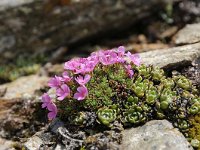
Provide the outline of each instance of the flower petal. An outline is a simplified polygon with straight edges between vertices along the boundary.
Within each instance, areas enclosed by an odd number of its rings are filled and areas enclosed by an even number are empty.
[[[58,115],[54,112],[49,112],[48,115],[48,119],[50,120],[52,120],[57,117],[55,116]]]

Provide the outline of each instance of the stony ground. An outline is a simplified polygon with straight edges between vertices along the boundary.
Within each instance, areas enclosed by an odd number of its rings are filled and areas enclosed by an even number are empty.
[[[63,62],[75,56],[86,56],[91,52],[100,49],[112,48],[123,44],[126,48],[134,53],[139,52],[143,63],[148,64],[152,64],[163,68],[170,74],[182,74],[191,79],[193,83],[200,89],[200,35],[199,10],[199,5],[193,6],[193,3],[189,3],[191,7],[187,7],[189,2],[185,1],[179,6],[181,10],[188,11],[181,21],[177,19],[179,14],[175,12],[173,17],[167,16],[167,18],[162,15],[161,20],[155,18],[139,22],[134,28],[143,27],[139,31],[131,29],[118,33],[120,35],[110,36],[85,43],[79,46],[63,47],[68,49],[67,55],[58,58],[56,53],[52,53],[53,62],[45,62],[38,71],[31,75],[19,77],[11,82],[6,82],[9,80],[2,80],[2,75],[0,78],[0,107],[0,149],[4,150],[13,148],[17,149],[21,149],[25,142],[26,149],[38,149],[42,147],[53,147],[56,149],[62,149],[72,141],[71,146],[78,144],[82,144],[85,137],[84,133],[74,134],[70,133],[67,129],[63,127],[63,122],[56,120],[53,122],[48,122],[45,111],[41,109],[40,96],[46,89],[48,80],[51,75],[62,73]],[[180,132],[176,129],[168,122],[166,120],[162,121],[152,121],[141,127],[134,129],[124,130],[121,134],[121,130],[119,127],[110,132],[99,133],[94,137],[87,139],[88,144],[95,143],[94,140],[99,141],[95,144],[100,144],[109,143],[109,149],[136,149],[139,147],[142,149],[153,148],[157,150],[170,146],[172,150],[182,150],[193,149]],[[121,147],[116,143],[116,139],[123,143]],[[138,138],[128,138],[133,133]],[[114,134],[115,139],[109,138],[109,134]],[[173,21],[173,23],[168,23],[167,21]],[[0,2],[6,4],[6,1]],[[145,25],[148,20],[148,25]],[[156,140],[156,143],[151,142]],[[154,135],[153,137],[149,135]]]

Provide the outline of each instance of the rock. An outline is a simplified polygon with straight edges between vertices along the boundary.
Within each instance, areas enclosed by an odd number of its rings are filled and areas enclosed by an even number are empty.
[[[195,43],[197,44],[192,44],[184,46],[175,47],[173,48],[162,49],[146,52],[138,54],[141,56],[142,63],[146,64],[147,65],[154,65],[162,68],[173,69],[177,67],[183,66],[186,64],[191,64],[191,62],[199,57],[200,57],[200,43]]]
[[[55,149],[55,147],[57,140],[55,140],[55,135],[54,135],[50,132],[48,132],[47,126],[43,128],[40,129],[42,130],[38,132],[33,135],[32,137],[28,138],[28,140],[22,145],[24,146],[26,150],[34,150],[45,149],[43,150]]]
[[[42,139],[37,136],[34,136],[30,138],[24,145],[25,146],[27,150],[36,150],[40,149],[40,148],[43,144],[43,143]]]
[[[25,4],[32,2],[34,0],[1,0],[0,3],[0,11],[4,10],[8,8],[14,7]]]
[[[121,149],[128,150],[191,150],[193,149],[183,135],[177,129],[173,127],[171,123],[166,120],[153,120],[155,121],[151,121],[140,127],[128,129],[123,131],[123,138],[122,142]]]
[[[62,150],[66,149],[63,145],[59,144],[58,143],[55,149],[56,150]]]
[[[184,21],[191,19],[191,17],[198,16],[200,15],[200,1],[198,0],[190,0],[188,1],[183,1],[179,3],[179,6],[180,10],[186,14],[188,14],[184,17]]]
[[[174,38],[175,44],[181,45],[186,44],[190,44],[200,42],[200,23],[195,23],[197,24],[189,24],[177,33]]]
[[[40,129],[42,130],[36,133],[36,134],[29,138],[27,142],[24,145],[24,147],[28,150],[37,150],[42,148],[45,149],[58,149],[56,150],[64,149],[68,150],[75,149],[81,146],[83,146],[84,139],[86,138],[85,132],[79,131],[76,133],[70,133],[68,129],[64,127],[59,125],[61,122],[57,119],[55,119],[53,125],[48,126],[50,130],[49,130],[46,128]],[[56,133],[57,134],[53,133],[52,126],[55,130],[56,128]]]
[[[46,76],[53,76],[58,75],[63,73],[64,68],[64,64],[63,63],[61,64],[54,64],[54,65],[51,63],[46,63],[48,64],[44,64],[46,65],[42,67],[40,71],[40,74]]]
[[[110,150],[118,150],[120,146],[121,140],[122,142],[122,132],[124,129],[122,124],[121,124],[117,121],[116,120],[113,124],[113,128],[112,126],[111,130],[107,130],[93,135],[88,136],[84,141],[86,146],[84,147],[87,149],[95,149],[99,150],[103,149]]]
[[[0,138],[0,150],[14,150],[14,148],[12,148],[12,146],[13,142],[5,139]]]
[[[121,132],[123,129],[122,125],[117,122],[114,123],[112,129],[101,132],[99,133],[98,131],[95,135],[90,129],[82,130],[81,131],[79,127],[73,126],[66,127],[63,122],[56,118],[47,126],[42,129],[34,135],[28,139],[28,141],[24,144],[26,149],[31,150],[32,150],[32,145],[38,141],[39,139],[39,141],[36,146],[38,149],[38,147],[42,148],[59,150],[64,149],[68,150],[75,149],[79,148],[84,146],[85,149],[101,149],[118,150],[119,148],[119,144],[120,144],[122,140],[122,136]],[[91,131],[92,134],[88,135]]]
[[[122,136],[121,132],[117,132],[113,130],[109,130],[111,131],[105,131],[101,133],[98,133],[94,135],[87,137],[87,139],[85,141],[86,147],[84,148],[88,149],[92,149],[99,150],[103,149],[110,150],[119,150],[121,139],[122,141]]]
[[[46,114],[44,109],[41,109],[41,103],[39,99],[37,98],[33,98],[29,99],[16,99],[0,101],[0,102],[3,106],[0,107],[0,136],[9,139],[15,139],[24,138],[30,136],[31,136],[41,129],[47,122]]]
[[[1,88],[0,91],[0,97],[3,97],[5,94],[7,89],[5,88]]]
[[[166,44],[160,43],[149,43],[135,44],[136,43],[128,45],[127,44],[126,48],[129,52],[130,51],[134,50],[134,52],[143,52],[152,51],[156,49],[161,49],[170,47]]]
[[[1,85],[0,86],[0,96],[1,94],[0,101],[0,136],[8,139],[23,138],[29,136],[31,136],[41,128],[47,121],[45,110],[41,108],[41,101],[39,97],[42,95],[38,93],[40,89],[45,87],[49,78],[45,76],[32,75],[30,76],[22,77],[17,80],[13,82]]]
[[[72,0],[47,0],[50,2],[44,5],[44,0],[15,0],[1,0],[0,2],[1,6],[7,6],[25,3],[24,5],[9,9],[9,11],[5,10],[1,12],[0,19],[2,22],[0,29],[0,40],[6,36],[6,40],[3,40],[3,44],[8,42],[12,44],[4,50],[5,45],[0,45],[0,63],[7,64],[7,62],[12,63],[8,60],[14,59],[23,53],[31,55],[34,53],[35,55],[46,54],[51,55],[58,47],[75,45],[81,42],[91,40],[95,37],[101,37],[105,35],[109,35],[115,31],[116,33],[123,29],[127,28],[143,18],[152,14],[157,9],[164,9],[167,4],[177,0],[139,0],[141,1],[133,0],[109,0],[105,1],[97,0],[83,0],[85,1],[75,0],[71,3]],[[54,61],[57,60],[57,56],[60,56],[65,51],[64,49],[56,52],[53,57],[47,57]],[[16,22],[20,22],[23,26],[15,27]],[[62,5],[63,1],[65,3],[71,2],[69,5]],[[7,36],[11,37],[15,40],[11,40]],[[14,18],[20,21],[13,21]]]
[[[164,31],[158,36],[162,39],[166,38],[171,37],[178,31],[178,27],[177,26],[174,26],[170,27]]]
[[[26,98],[28,95],[32,96],[36,90],[38,90],[46,86],[49,79],[49,78],[45,76],[32,75],[28,76],[22,77],[13,82],[0,85],[0,89],[7,89],[5,94],[0,98],[5,100],[8,99],[14,99],[21,98],[25,96]]]
[[[71,132],[67,129],[63,127],[59,127],[61,128],[58,128],[58,134],[59,138],[58,138],[61,143],[63,143],[66,148],[70,150],[72,149],[76,149],[83,146],[84,140],[85,138],[86,140],[86,137],[85,132],[81,131],[78,131],[78,133],[69,133]]]

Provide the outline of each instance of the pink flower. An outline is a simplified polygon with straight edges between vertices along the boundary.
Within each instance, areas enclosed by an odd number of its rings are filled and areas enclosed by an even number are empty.
[[[98,62],[97,63],[97,59],[94,58],[90,56],[91,57],[85,58],[80,58],[74,59],[65,63],[65,69],[70,70],[74,72],[74,74],[83,74],[93,71],[94,68]]]
[[[47,93],[45,93],[42,95],[42,99],[43,105],[42,103],[42,108],[47,108],[50,112],[49,111],[48,116],[49,120],[51,120],[55,118],[57,114],[57,108],[55,104],[51,101],[51,99]]]
[[[74,94],[74,99],[81,100],[86,99],[84,98],[88,95],[88,91],[86,87],[85,86],[81,86],[77,88],[77,90],[78,92]]]
[[[104,65],[109,65],[113,64],[117,62],[117,54],[112,50],[108,50],[100,53],[100,59],[99,57],[100,62]]]
[[[125,65],[126,70],[130,78],[132,78],[134,73],[132,69],[131,70],[131,65]]]
[[[126,53],[128,63],[133,62],[135,65],[139,66],[140,64],[140,60],[141,62],[139,55],[137,54],[132,54],[129,52]]]
[[[48,115],[48,119],[51,120],[55,118],[56,118],[57,112],[57,108],[55,104],[53,103],[49,103],[51,104],[48,104],[47,108],[49,111]]]
[[[124,59],[125,51],[125,47],[123,46],[119,46],[121,47],[118,47],[117,51],[116,51],[118,56],[117,57],[117,62],[122,63],[126,62],[125,61]]]
[[[78,68],[74,70],[74,74],[84,74],[86,71],[86,64],[82,63],[81,62]]]
[[[62,87],[56,90],[56,95],[59,97],[56,99],[61,100],[62,100],[66,97],[70,95],[70,91],[69,87],[65,84],[64,84],[60,86]]]
[[[85,59],[80,59],[83,60],[79,62],[81,63],[79,72],[82,74],[83,74],[93,71],[93,70],[97,63],[98,63],[96,59],[91,57],[89,57]]]
[[[70,82],[72,79],[73,78],[69,76],[68,72],[63,72],[61,81],[66,82]]]
[[[80,76],[74,79],[81,85],[85,85],[90,79],[92,77],[88,74],[87,73],[84,77],[79,75]]]
[[[123,46],[119,46],[117,50],[118,56],[123,57],[125,53],[125,47]]]
[[[42,108],[43,108],[47,107],[50,102],[51,104],[51,99],[47,93],[44,93],[42,96],[42,103],[43,101]]]
[[[88,61],[87,64],[86,63],[83,69],[82,67],[82,73],[87,73],[93,71],[97,63],[95,59],[95,61],[90,60],[92,61]]]
[[[78,61],[76,60],[78,59],[73,59],[65,63],[64,68],[68,70],[74,71],[79,65]]]
[[[140,54],[133,54],[133,63],[138,66],[141,64],[141,59],[139,55]]]
[[[99,63],[99,60],[97,55],[96,52],[94,52],[87,58],[91,65],[91,62],[94,66]]]
[[[58,88],[60,86],[62,78],[57,76],[56,76],[52,78],[51,78],[49,82],[48,83],[49,87],[54,88]]]

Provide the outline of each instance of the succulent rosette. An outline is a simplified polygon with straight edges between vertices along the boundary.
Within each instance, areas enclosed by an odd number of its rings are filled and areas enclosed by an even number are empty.
[[[97,112],[97,114],[98,122],[103,124],[107,126],[110,126],[112,122],[114,122],[117,116],[117,111],[115,109],[105,108],[100,108]]]

